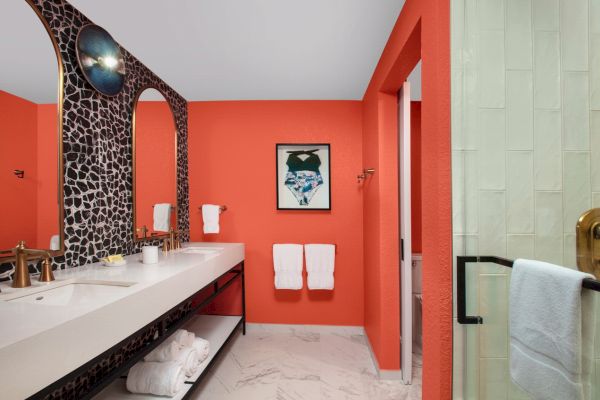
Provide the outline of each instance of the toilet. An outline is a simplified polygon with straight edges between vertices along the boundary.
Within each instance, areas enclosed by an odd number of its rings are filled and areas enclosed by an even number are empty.
[[[415,352],[421,353],[422,345],[422,254],[412,254],[412,279],[413,301],[413,344]]]

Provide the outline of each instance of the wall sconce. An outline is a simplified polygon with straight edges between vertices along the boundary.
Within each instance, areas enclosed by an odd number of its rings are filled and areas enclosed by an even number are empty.
[[[375,169],[373,168],[365,168],[367,169],[363,169],[362,173],[358,175],[357,174],[358,183],[360,183],[365,180],[368,176],[372,176],[375,172]]]
[[[15,171],[14,169],[14,175],[18,177],[16,178],[23,179],[24,177],[25,172],[24,170],[20,170],[16,169]]]

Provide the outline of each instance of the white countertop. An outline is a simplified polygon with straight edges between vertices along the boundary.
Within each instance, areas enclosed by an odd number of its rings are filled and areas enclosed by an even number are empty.
[[[37,392],[103,352],[166,312],[208,284],[244,259],[244,245],[228,243],[190,243],[184,245],[184,249],[164,255],[160,252],[158,264],[145,265],[140,262],[141,253],[125,257],[128,264],[121,267],[106,267],[96,264],[55,272],[56,281],[46,284],[37,283],[37,278],[32,278],[32,288],[13,289],[6,283],[0,284],[0,377],[1,398],[6,399],[22,399]],[[71,305],[55,305],[37,304],[10,300],[16,296],[27,295],[70,283],[101,282],[129,285],[95,296],[91,293],[84,301]],[[185,248],[190,246],[222,249],[211,254],[186,253]]]

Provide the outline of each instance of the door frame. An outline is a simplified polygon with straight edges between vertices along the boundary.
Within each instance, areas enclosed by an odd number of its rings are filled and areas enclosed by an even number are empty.
[[[398,93],[398,159],[399,221],[400,274],[401,346],[401,370],[403,384],[412,384],[413,331],[413,300],[412,277],[412,222],[411,189],[412,180],[411,169],[411,99],[410,82],[405,81]]]

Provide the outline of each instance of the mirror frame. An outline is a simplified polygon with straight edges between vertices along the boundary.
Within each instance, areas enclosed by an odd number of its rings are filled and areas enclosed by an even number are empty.
[[[57,159],[58,186],[57,190],[58,226],[60,241],[60,249],[48,252],[54,257],[62,256],[65,252],[64,213],[64,170],[63,147],[63,109],[64,71],[64,67],[60,49],[49,25],[39,9],[35,5],[32,0],[23,0],[29,5],[44,27],[55,51],[58,67],[58,85],[57,108],[57,116],[58,120],[57,127],[58,150]],[[2,263],[2,258],[0,258],[0,263]],[[7,258],[12,258],[12,255]]]
[[[139,88],[133,100],[132,125],[132,198],[133,226],[132,231],[134,243],[139,242],[150,241],[169,237],[169,233],[162,234],[143,237],[137,237],[137,230],[136,189],[136,162],[137,158],[136,147],[136,112],[139,99],[143,92],[149,89],[153,89],[157,91],[162,95],[169,107],[175,130],[174,146],[175,164],[175,183],[176,203],[174,208],[175,218],[175,229],[178,229],[179,200],[178,197],[178,138],[179,132],[173,107],[164,92],[152,84],[147,84]]]

